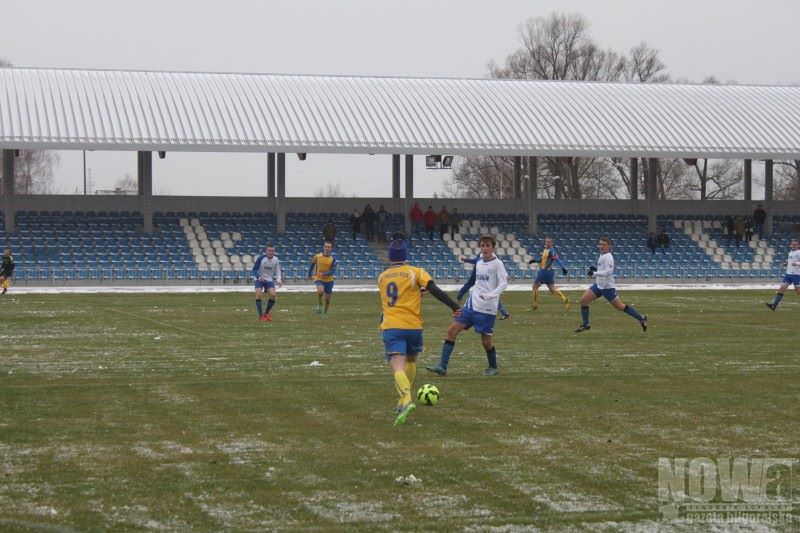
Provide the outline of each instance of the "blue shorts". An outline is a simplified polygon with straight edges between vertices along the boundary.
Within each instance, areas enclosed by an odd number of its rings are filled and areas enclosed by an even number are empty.
[[[800,275],[796,274],[788,274],[788,273],[783,276],[782,283],[795,286],[795,288],[800,287]]]
[[[488,335],[492,335],[497,315],[478,312],[463,306],[461,316],[455,318],[454,320],[460,323],[464,324],[468,327],[474,327],[476,333]]]
[[[615,288],[600,289],[595,283],[588,288],[598,297],[602,296],[606,298],[610,302],[614,300],[618,297]]]
[[[554,283],[554,279],[555,273],[552,269],[546,270],[540,269],[537,273],[535,280],[535,282],[544,285],[549,285]]]
[[[266,290],[275,288],[275,284],[273,281],[261,280],[255,280],[255,289],[261,289],[262,291],[266,291]]]
[[[322,286],[325,294],[332,294],[334,283],[333,281],[327,282],[317,280],[317,281],[314,282],[317,287]]]
[[[385,347],[386,360],[390,360],[390,354],[398,354],[406,356],[413,356],[423,352],[423,340],[422,329],[398,329],[394,328],[383,330],[382,334]]]

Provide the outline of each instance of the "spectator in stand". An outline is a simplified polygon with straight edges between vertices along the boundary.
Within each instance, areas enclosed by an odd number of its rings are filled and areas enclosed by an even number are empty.
[[[657,252],[656,251],[658,244],[655,235],[651,231],[648,235],[647,242],[647,246],[651,251],[653,255]]]
[[[746,228],[744,220],[740,217],[736,217],[734,224],[735,239],[737,248],[740,247],[741,241],[744,236]]]
[[[364,225],[366,238],[367,241],[370,242],[374,240],[375,213],[373,209],[370,204],[366,204],[366,205],[362,214],[362,221]]]
[[[338,232],[338,231],[331,218],[329,218],[323,228],[323,234],[324,240],[333,243],[335,242],[335,238]]]
[[[748,243],[752,239],[754,232],[754,225],[753,220],[751,216],[747,216],[745,219],[745,238]]]
[[[726,226],[728,242],[729,246],[734,236],[735,226],[733,217],[729,215],[726,218],[725,224]]]
[[[387,238],[386,231],[388,220],[388,212],[385,210],[384,205],[381,204],[376,214],[377,230],[377,237],[380,242],[387,242]]]
[[[450,215],[445,206],[442,207],[438,215],[440,231],[440,240],[443,240],[444,235],[448,232],[450,220]]]
[[[450,214],[450,232],[451,240],[454,240],[455,236],[455,233],[460,231],[460,226],[461,216],[458,212],[458,208],[454,208]]]
[[[430,204],[427,210],[424,215],[424,224],[430,240],[433,240],[434,233],[436,224],[438,219],[437,213],[433,210]]]
[[[663,229],[659,229],[659,233],[657,236],[657,240],[658,246],[661,250],[663,255],[666,253],[666,249],[669,248],[670,242],[670,237]]]
[[[362,219],[361,214],[358,209],[354,209],[351,215],[350,220],[351,227],[353,240],[357,240],[357,236],[361,230],[361,225]]]
[[[418,203],[415,203],[410,213],[410,218],[412,225],[412,234],[419,236],[421,229],[424,217],[423,211],[421,209]]]
[[[766,220],[767,215],[761,204],[758,204],[752,215],[755,234],[757,234],[760,238],[763,234],[763,226]]]

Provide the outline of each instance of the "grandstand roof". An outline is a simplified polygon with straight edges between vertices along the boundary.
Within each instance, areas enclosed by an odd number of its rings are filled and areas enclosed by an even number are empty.
[[[7,148],[130,150],[360,153],[689,157],[800,159],[800,87],[666,84],[639,84],[461,79],[450,79],[43,69],[0,68],[0,146]]]

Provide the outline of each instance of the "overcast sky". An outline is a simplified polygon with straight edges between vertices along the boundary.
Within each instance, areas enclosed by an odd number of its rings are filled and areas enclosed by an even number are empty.
[[[489,60],[500,62],[520,45],[517,27],[528,18],[546,15],[553,11],[583,13],[590,23],[589,33],[602,47],[624,52],[643,41],[658,49],[671,77],[699,81],[712,74],[721,80],[749,84],[800,84],[800,33],[796,27],[800,14],[799,0],[672,0],[665,2],[634,0],[495,0],[407,0],[400,2],[349,0],[236,1],[180,0],[2,0],[0,7],[0,56],[17,66],[67,68],[269,73],[374,75],[485,78]],[[166,160],[153,162],[155,191],[172,194],[231,195],[265,195],[265,154],[169,154]],[[308,196],[327,184],[340,184],[345,195],[384,196],[391,195],[391,156],[311,155],[305,163],[287,156],[287,195]],[[96,189],[110,189],[119,176],[136,173],[135,154],[92,152],[86,157]],[[59,152],[61,162],[56,171],[56,188],[65,194],[82,187],[81,152]],[[426,171],[421,157],[415,159],[415,195],[421,198],[442,190],[447,171]]]

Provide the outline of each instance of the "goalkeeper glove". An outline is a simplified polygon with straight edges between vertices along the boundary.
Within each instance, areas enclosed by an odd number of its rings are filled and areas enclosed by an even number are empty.
[[[567,276],[568,274],[568,270],[566,268],[562,268],[562,275]]]
[[[592,277],[597,270],[596,266],[590,266],[588,270],[587,275],[590,277]]]

